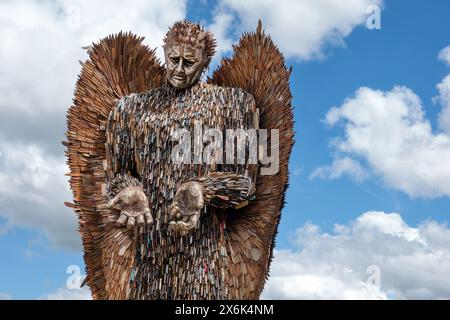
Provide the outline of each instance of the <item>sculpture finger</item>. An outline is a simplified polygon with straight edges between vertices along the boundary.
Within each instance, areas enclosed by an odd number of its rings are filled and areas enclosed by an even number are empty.
[[[201,210],[204,206],[204,200],[202,195],[199,199],[198,203],[197,204],[197,210]]]
[[[178,221],[178,222],[183,230],[188,231],[193,229],[197,226],[197,222],[199,218],[199,214],[197,212],[196,214],[192,214],[185,217],[186,218],[181,221]]]
[[[171,221],[169,224],[168,229],[170,231],[176,231],[177,227],[177,223],[175,221]]]
[[[180,221],[174,222],[176,221],[173,221],[169,223],[169,230],[174,231],[179,233],[180,232],[186,232],[184,231],[188,230],[187,228],[187,224],[184,222]]]
[[[145,213],[145,218],[147,225],[151,225],[153,223],[153,219],[149,211]]]
[[[190,219],[190,215],[188,214],[181,215],[180,213],[180,216],[178,220],[180,222],[188,223],[188,222]]]
[[[170,220],[176,220],[180,219],[178,218],[181,214],[180,209],[175,203],[171,205],[169,211],[169,216]]]
[[[196,227],[197,225],[197,223],[199,219],[200,215],[201,214],[197,213],[193,215],[192,215],[189,220],[188,222],[189,226],[189,229],[192,229]]]
[[[137,218],[137,225],[140,227],[144,226],[145,224],[144,216],[143,215],[139,215]]]
[[[127,228],[129,229],[133,229],[135,226],[135,218],[133,217],[128,217]]]
[[[176,229],[179,230],[189,230],[189,223],[181,221],[179,221],[175,223],[176,225]]]
[[[119,218],[116,222],[117,225],[120,226],[124,226],[126,223],[128,217],[124,214],[121,214]]]
[[[175,204],[175,202],[173,202],[170,206],[169,204],[168,210],[169,220],[172,220],[172,217],[173,213],[172,215],[173,208]]]

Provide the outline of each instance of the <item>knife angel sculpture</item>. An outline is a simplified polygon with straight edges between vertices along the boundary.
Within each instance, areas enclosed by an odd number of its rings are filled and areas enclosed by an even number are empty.
[[[258,299],[268,275],[276,234],[288,181],[288,162],[293,142],[293,116],[289,83],[290,71],[286,68],[283,56],[259,23],[256,32],[244,34],[234,49],[232,58],[223,58],[218,68],[206,82],[199,81],[215,52],[216,43],[211,33],[188,21],[179,21],[170,28],[164,40],[165,65],[161,65],[152,50],[142,44],[143,39],[129,33],[112,34],[91,47],[77,82],[73,104],[68,111],[68,125],[66,146],[73,203],[67,203],[78,215],[87,274],[86,281],[95,299]]]

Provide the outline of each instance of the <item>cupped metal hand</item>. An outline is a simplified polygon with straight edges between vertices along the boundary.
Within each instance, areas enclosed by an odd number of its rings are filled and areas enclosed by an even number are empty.
[[[183,184],[177,191],[174,198],[174,201],[169,208],[169,230],[175,231],[179,231],[182,235],[186,235],[191,230],[195,228],[199,219],[201,211],[204,206],[203,190],[201,184],[195,181],[191,181]]]
[[[116,209],[120,210],[120,215],[116,223],[118,226],[125,227],[125,225],[128,229],[132,229],[137,226],[142,227],[146,225],[150,225],[153,223],[153,219],[151,215],[147,197],[142,188],[137,186],[130,186],[125,188],[109,201],[107,207],[111,209]]]

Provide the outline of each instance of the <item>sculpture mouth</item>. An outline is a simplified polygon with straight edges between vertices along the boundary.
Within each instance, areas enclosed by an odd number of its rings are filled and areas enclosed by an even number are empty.
[[[186,80],[186,76],[182,75],[175,75],[174,74],[173,79],[178,81],[182,81]]]

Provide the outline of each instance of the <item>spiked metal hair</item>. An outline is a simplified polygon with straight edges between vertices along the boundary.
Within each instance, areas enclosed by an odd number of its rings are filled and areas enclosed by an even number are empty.
[[[198,23],[194,23],[190,21],[186,20],[182,20],[175,23],[169,30],[166,34],[164,40],[164,46],[166,46],[175,43],[186,43],[190,44],[195,47],[199,48],[203,48],[207,59],[210,60],[216,51],[215,49],[217,45],[216,41],[211,32],[205,31],[203,27]]]

